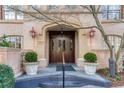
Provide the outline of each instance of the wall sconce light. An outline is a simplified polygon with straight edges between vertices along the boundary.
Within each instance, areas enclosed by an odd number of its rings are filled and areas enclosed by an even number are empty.
[[[95,29],[91,28],[89,32],[89,38],[90,42],[89,40],[90,45],[90,49],[92,49],[92,39],[95,35],[95,31],[96,33]]]
[[[34,31],[34,27],[33,26],[30,32],[31,37],[34,38],[35,38],[37,34],[35,30]]]
[[[90,38],[95,36],[95,32],[96,32],[92,27],[89,32],[89,34]]]

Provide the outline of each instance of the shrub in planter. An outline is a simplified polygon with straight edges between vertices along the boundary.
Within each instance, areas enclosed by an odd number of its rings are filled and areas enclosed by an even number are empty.
[[[84,56],[85,62],[96,63],[97,57],[95,53],[94,53],[88,52],[90,53],[86,53]]]
[[[97,58],[97,57],[95,53],[94,53],[89,52],[85,54],[84,57],[85,60],[84,69],[86,73],[87,74],[91,75],[95,74],[96,70],[97,62],[96,64]]]
[[[2,64],[0,64],[0,88],[10,88],[14,87],[15,81],[15,80],[12,68],[6,65]]]
[[[37,62],[37,53],[32,51],[31,52],[27,52],[25,55],[25,61],[28,62]]]
[[[25,68],[27,75],[33,75],[37,74],[38,67],[37,54],[36,52],[31,51],[26,53],[24,59],[25,57],[25,64],[24,62]]]

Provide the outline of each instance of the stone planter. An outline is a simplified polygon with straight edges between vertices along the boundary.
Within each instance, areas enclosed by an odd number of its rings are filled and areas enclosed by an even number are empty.
[[[84,70],[86,74],[90,75],[94,75],[96,73],[96,69],[98,65],[97,63],[91,63],[85,62],[84,65]]]
[[[82,58],[78,58],[76,63],[79,68],[83,68],[84,66],[84,59]]]
[[[48,61],[44,58],[40,59],[39,60],[39,66],[40,68],[44,68],[48,66]]]
[[[24,63],[26,74],[29,75],[36,75],[38,70],[38,66],[39,62],[26,62]]]

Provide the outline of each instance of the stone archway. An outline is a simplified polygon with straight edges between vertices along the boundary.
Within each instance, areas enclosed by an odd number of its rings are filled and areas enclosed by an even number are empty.
[[[63,56],[64,58],[65,63],[75,63],[75,31],[49,31],[49,63],[53,63],[55,64],[59,63],[57,64],[62,64],[63,60]],[[63,55],[61,54],[64,53]]]
[[[45,46],[45,51],[44,49],[45,55],[45,57],[48,61],[49,64],[50,60],[50,44],[49,46],[50,42],[49,37],[49,33],[54,31],[59,32],[61,32],[62,29],[65,34],[65,32],[69,33],[74,32],[74,57],[73,55],[74,59],[75,62],[78,57],[78,47],[77,49],[78,45],[78,32],[73,28],[68,27],[68,26],[63,24],[59,25],[51,24],[53,25],[49,25],[45,27],[44,26],[44,30],[42,30],[44,35],[46,35],[44,37],[46,41]],[[73,63],[75,63],[74,61]]]

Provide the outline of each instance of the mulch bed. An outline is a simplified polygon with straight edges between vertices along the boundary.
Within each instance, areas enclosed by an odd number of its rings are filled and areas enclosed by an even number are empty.
[[[111,81],[112,81],[112,86],[110,87],[117,87],[124,86],[124,73],[119,73],[119,75],[121,79],[122,80],[116,80],[107,76],[103,74],[99,73],[101,75],[107,79]]]
[[[110,87],[115,87],[124,86],[124,73],[119,73],[119,74],[121,78],[121,80],[120,81],[116,81],[112,80],[112,86]],[[111,79],[110,78],[110,80],[111,80]]]

